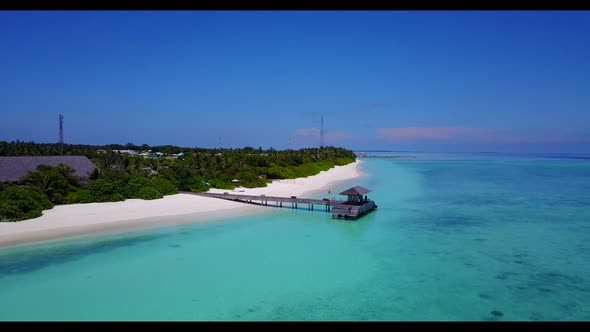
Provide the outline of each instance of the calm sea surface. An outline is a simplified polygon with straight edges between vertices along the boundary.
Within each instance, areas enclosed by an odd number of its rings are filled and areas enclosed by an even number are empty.
[[[378,210],[356,222],[335,221],[324,211],[276,209],[265,215],[80,240],[59,242],[0,250],[0,320],[400,320],[404,321],[453,320],[485,321],[590,320],[590,155],[542,154],[405,154],[418,156],[414,159],[364,159],[363,168],[368,176],[339,186],[317,197],[328,197],[353,185],[361,185],[373,190],[368,196],[378,202]]]

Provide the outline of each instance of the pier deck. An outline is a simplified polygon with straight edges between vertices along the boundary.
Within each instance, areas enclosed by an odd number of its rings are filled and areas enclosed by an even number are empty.
[[[313,212],[314,206],[318,205],[328,212],[332,211],[332,218],[356,219],[376,208],[374,201],[368,200],[361,204],[352,204],[351,202],[340,200],[321,199],[299,198],[295,196],[287,197],[275,196],[257,195],[235,194],[227,192],[223,193],[191,192],[185,192],[185,193],[199,196],[216,198],[240,202],[250,204],[268,206],[271,201],[271,206],[280,207],[289,207],[289,202],[291,208],[295,209],[299,208],[299,204],[307,205],[307,208]],[[282,205],[286,202],[286,206]]]
[[[331,211],[332,206],[339,203],[344,203],[344,201],[340,201],[325,199],[320,199],[298,198],[296,196],[286,197],[275,196],[257,195],[234,194],[230,193],[209,193],[185,192],[200,196],[217,198],[253,204],[264,205],[268,205],[268,202],[273,202],[275,206],[283,207],[283,203],[291,203],[291,208],[298,208],[298,204],[307,204],[310,210],[314,210],[314,205],[320,205],[324,207],[326,211]]]

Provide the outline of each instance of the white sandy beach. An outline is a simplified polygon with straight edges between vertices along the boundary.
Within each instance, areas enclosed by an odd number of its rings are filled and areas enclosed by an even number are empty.
[[[0,222],[0,247],[101,233],[109,233],[130,230],[219,220],[256,213],[264,213],[268,208],[218,199],[186,194],[177,194],[154,200],[130,199],[120,202],[61,205],[45,211],[41,217],[17,222]],[[289,180],[277,180],[263,188],[244,189],[242,194],[276,196],[302,196],[311,195],[321,190],[326,190],[340,182],[362,176],[358,168],[360,161],[344,166],[338,166],[314,176]],[[228,190],[213,189],[209,192],[223,192]]]

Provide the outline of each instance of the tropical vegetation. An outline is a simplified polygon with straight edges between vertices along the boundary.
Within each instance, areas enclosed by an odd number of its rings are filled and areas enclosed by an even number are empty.
[[[338,165],[345,165],[355,161],[356,156],[352,151],[337,147],[306,148],[298,150],[278,150],[247,147],[240,149],[215,149],[179,147],[170,145],[161,146],[135,145],[131,143],[124,145],[115,144],[102,146],[58,144],[44,144],[17,141],[13,142],[0,142],[0,156],[25,156],[80,155],[88,157],[98,168],[85,182],[74,176],[75,170],[63,164],[54,167],[42,165],[34,172],[30,172],[17,182],[0,184],[0,221],[16,221],[40,216],[43,210],[61,204],[122,201],[126,199],[155,199],[183,191],[204,192],[211,188],[234,189],[237,185],[248,188],[263,187],[274,179],[290,179],[314,175]],[[143,156],[120,153],[112,150],[127,150],[143,152]]]

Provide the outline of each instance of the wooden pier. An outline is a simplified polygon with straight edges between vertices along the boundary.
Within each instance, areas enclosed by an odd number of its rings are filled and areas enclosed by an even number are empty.
[[[271,206],[280,207],[289,207],[289,202],[291,208],[299,208],[299,204],[307,205],[308,209],[313,211],[315,205],[321,205],[327,212],[331,211],[331,207],[335,204],[343,202],[341,201],[334,201],[327,199],[322,200],[318,199],[298,198],[294,196],[290,197],[271,196],[261,195],[252,195],[225,193],[203,193],[189,192],[192,194],[206,197],[210,197],[223,199],[245,203],[268,206],[271,201]],[[286,206],[282,206],[284,202]]]
[[[399,159],[406,158],[415,159],[416,157],[417,156],[409,155],[370,155],[365,153],[361,153],[358,157],[359,158],[386,158],[384,159],[391,158]]]
[[[376,204],[371,200],[362,197],[363,194],[370,191],[361,187],[355,187],[339,194],[348,195],[349,199],[345,201],[325,198],[321,199],[299,198],[295,196],[287,197],[275,196],[257,195],[235,194],[226,192],[222,193],[207,193],[187,192],[185,193],[206,197],[216,198],[257,205],[268,206],[270,201],[271,206],[282,208],[290,207],[295,210],[301,205],[309,210],[313,211],[315,206],[318,206],[326,212],[332,212],[332,218],[356,219],[377,208]],[[359,191],[363,193],[358,194]]]

